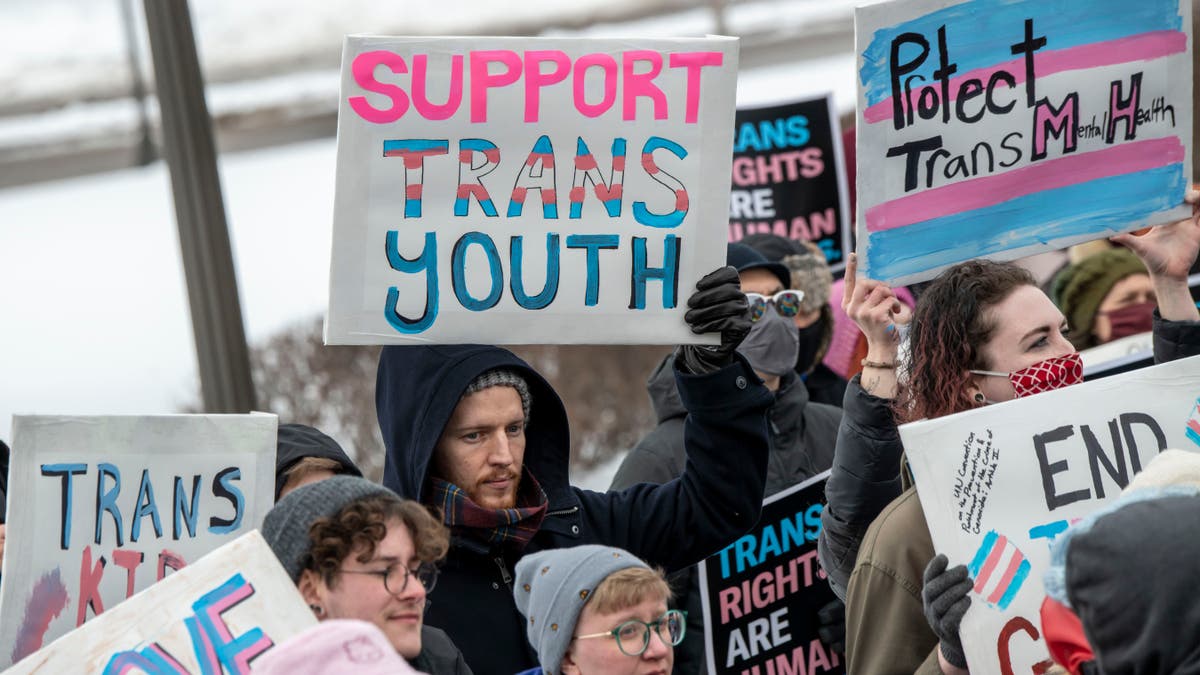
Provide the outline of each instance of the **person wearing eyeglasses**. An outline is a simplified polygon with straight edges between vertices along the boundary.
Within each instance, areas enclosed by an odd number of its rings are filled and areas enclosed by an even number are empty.
[[[397,652],[415,668],[431,675],[472,675],[459,650],[444,632],[423,624],[428,594],[437,583],[438,561],[444,558],[449,547],[449,531],[419,503],[402,499],[387,488],[358,477],[342,475],[301,486],[285,495],[268,513],[261,528],[264,537],[318,620],[355,619],[372,623],[380,629]]]
[[[732,242],[727,249],[727,264],[737,269],[740,286],[750,306],[751,329],[737,350],[774,396],[768,412],[768,461],[764,497],[772,496],[831,467],[841,415],[839,407],[811,402],[808,390],[795,369],[800,343],[793,319],[803,307],[803,291],[788,290],[791,272],[783,263],[772,262],[750,246]],[[615,475],[610,490],[622,490],[641,483],[666,483],[683,473],[686,460],[684,448],[684,423],[687,413],[673,378],[674,356],[668,356],[648,378],[648,391],[659,424],[627,454]],[[680,672],[703,672],[705,668],[702,599],[694,566],[670,575],[677,597],[674,606],[686,610],[692,638],[677,653]]]
[[[598,545],[586,545],[539,552],[525,556],[516,566],[513,593],[517,608],[525,620],[527,638],[536,651],[540,667],[525,671],[519,675],[669,675],[674,669],[674,648],[686,638],[685,612],[667,607],[671,592],[663,573],[623,549]]]

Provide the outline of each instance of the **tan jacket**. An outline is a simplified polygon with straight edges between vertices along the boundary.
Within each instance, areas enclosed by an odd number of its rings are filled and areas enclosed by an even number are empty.
[[[915,489],[910,487],[886,507],[871,525],[864,538],[849,583],[846,601],[846,653],[848,673],[852,675],[941,675],[937,652],[938,640],[925,619],[921,594],[924,569],[935,553],[922,508]]]

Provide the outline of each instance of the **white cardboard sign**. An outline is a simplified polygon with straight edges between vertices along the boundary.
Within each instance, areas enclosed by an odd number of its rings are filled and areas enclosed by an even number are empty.
[[[0,593],[0,669],[23,658],[84,623],[113,610],[121,602],[165,577],[169,578],[214,549],[259,526],[273,503],[277,418],[273,415],[236,415],[97,416],[93,417],[15,416],[9,482],[7,536]]]
[[[256,657],[316,623],[314,616],[258,531],[248,532],[191,565],[59,639],[5,671],[5,675],[25,675],[31,673],[91,673],[113,675],[134,672],[167,675],[211,674],[246,675]]]
[[[1033,667],[1049,658],[1041,634],[1039,610],[1044,596],[1042,578],[1050,563],[1050,543],[1076,521],[1115,499],[1131,478],[1165,447],[1200,451],[1200,412],[1196,409],[1200,389],[1200,357],[1193,357],[941,418],[899,427],[936,551],[947,554],[952,565],[966,564],[975,580],[971,606],[960,629],[971,673],[1040,672]]]
[[[1189,217],[1183,202],[1192,163],[1192,2],[1186,0],[958,0],[898,0],[857,8],[855,15],[859,74],[857,133],[857,229],[863,273],[898,285],[924,280],[955,263],[979,257],[1010,260],[1133,229]]]
[[[715,340],[693,335],[682,319],[687,297],[700,277],[724,265],[739,44],[732,38],[633,40],[530,38],[441,38],[349,36],[344,44],[330,289],[325,335],[327,344],[495,343],[691,343]]]

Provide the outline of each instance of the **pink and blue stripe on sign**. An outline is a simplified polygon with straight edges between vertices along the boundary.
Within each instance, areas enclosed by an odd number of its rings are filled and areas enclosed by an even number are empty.
[[[985,602],[1002,610],[1007,609],[1023,585],[1031,570],[1031,565],[1018,548],[1006,538],[993,530],[988,532],[967,570],[976,581],[972,591],[984,598]]]

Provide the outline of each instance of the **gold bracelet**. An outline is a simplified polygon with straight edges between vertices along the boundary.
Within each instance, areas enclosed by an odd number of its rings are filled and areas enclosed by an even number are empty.
[[[864,368],[889,369],[896,369],[897,365],[895,362],[888,363],[886,362],[882,362],[870,361],[866,359],[862,359],[861,364]]]

